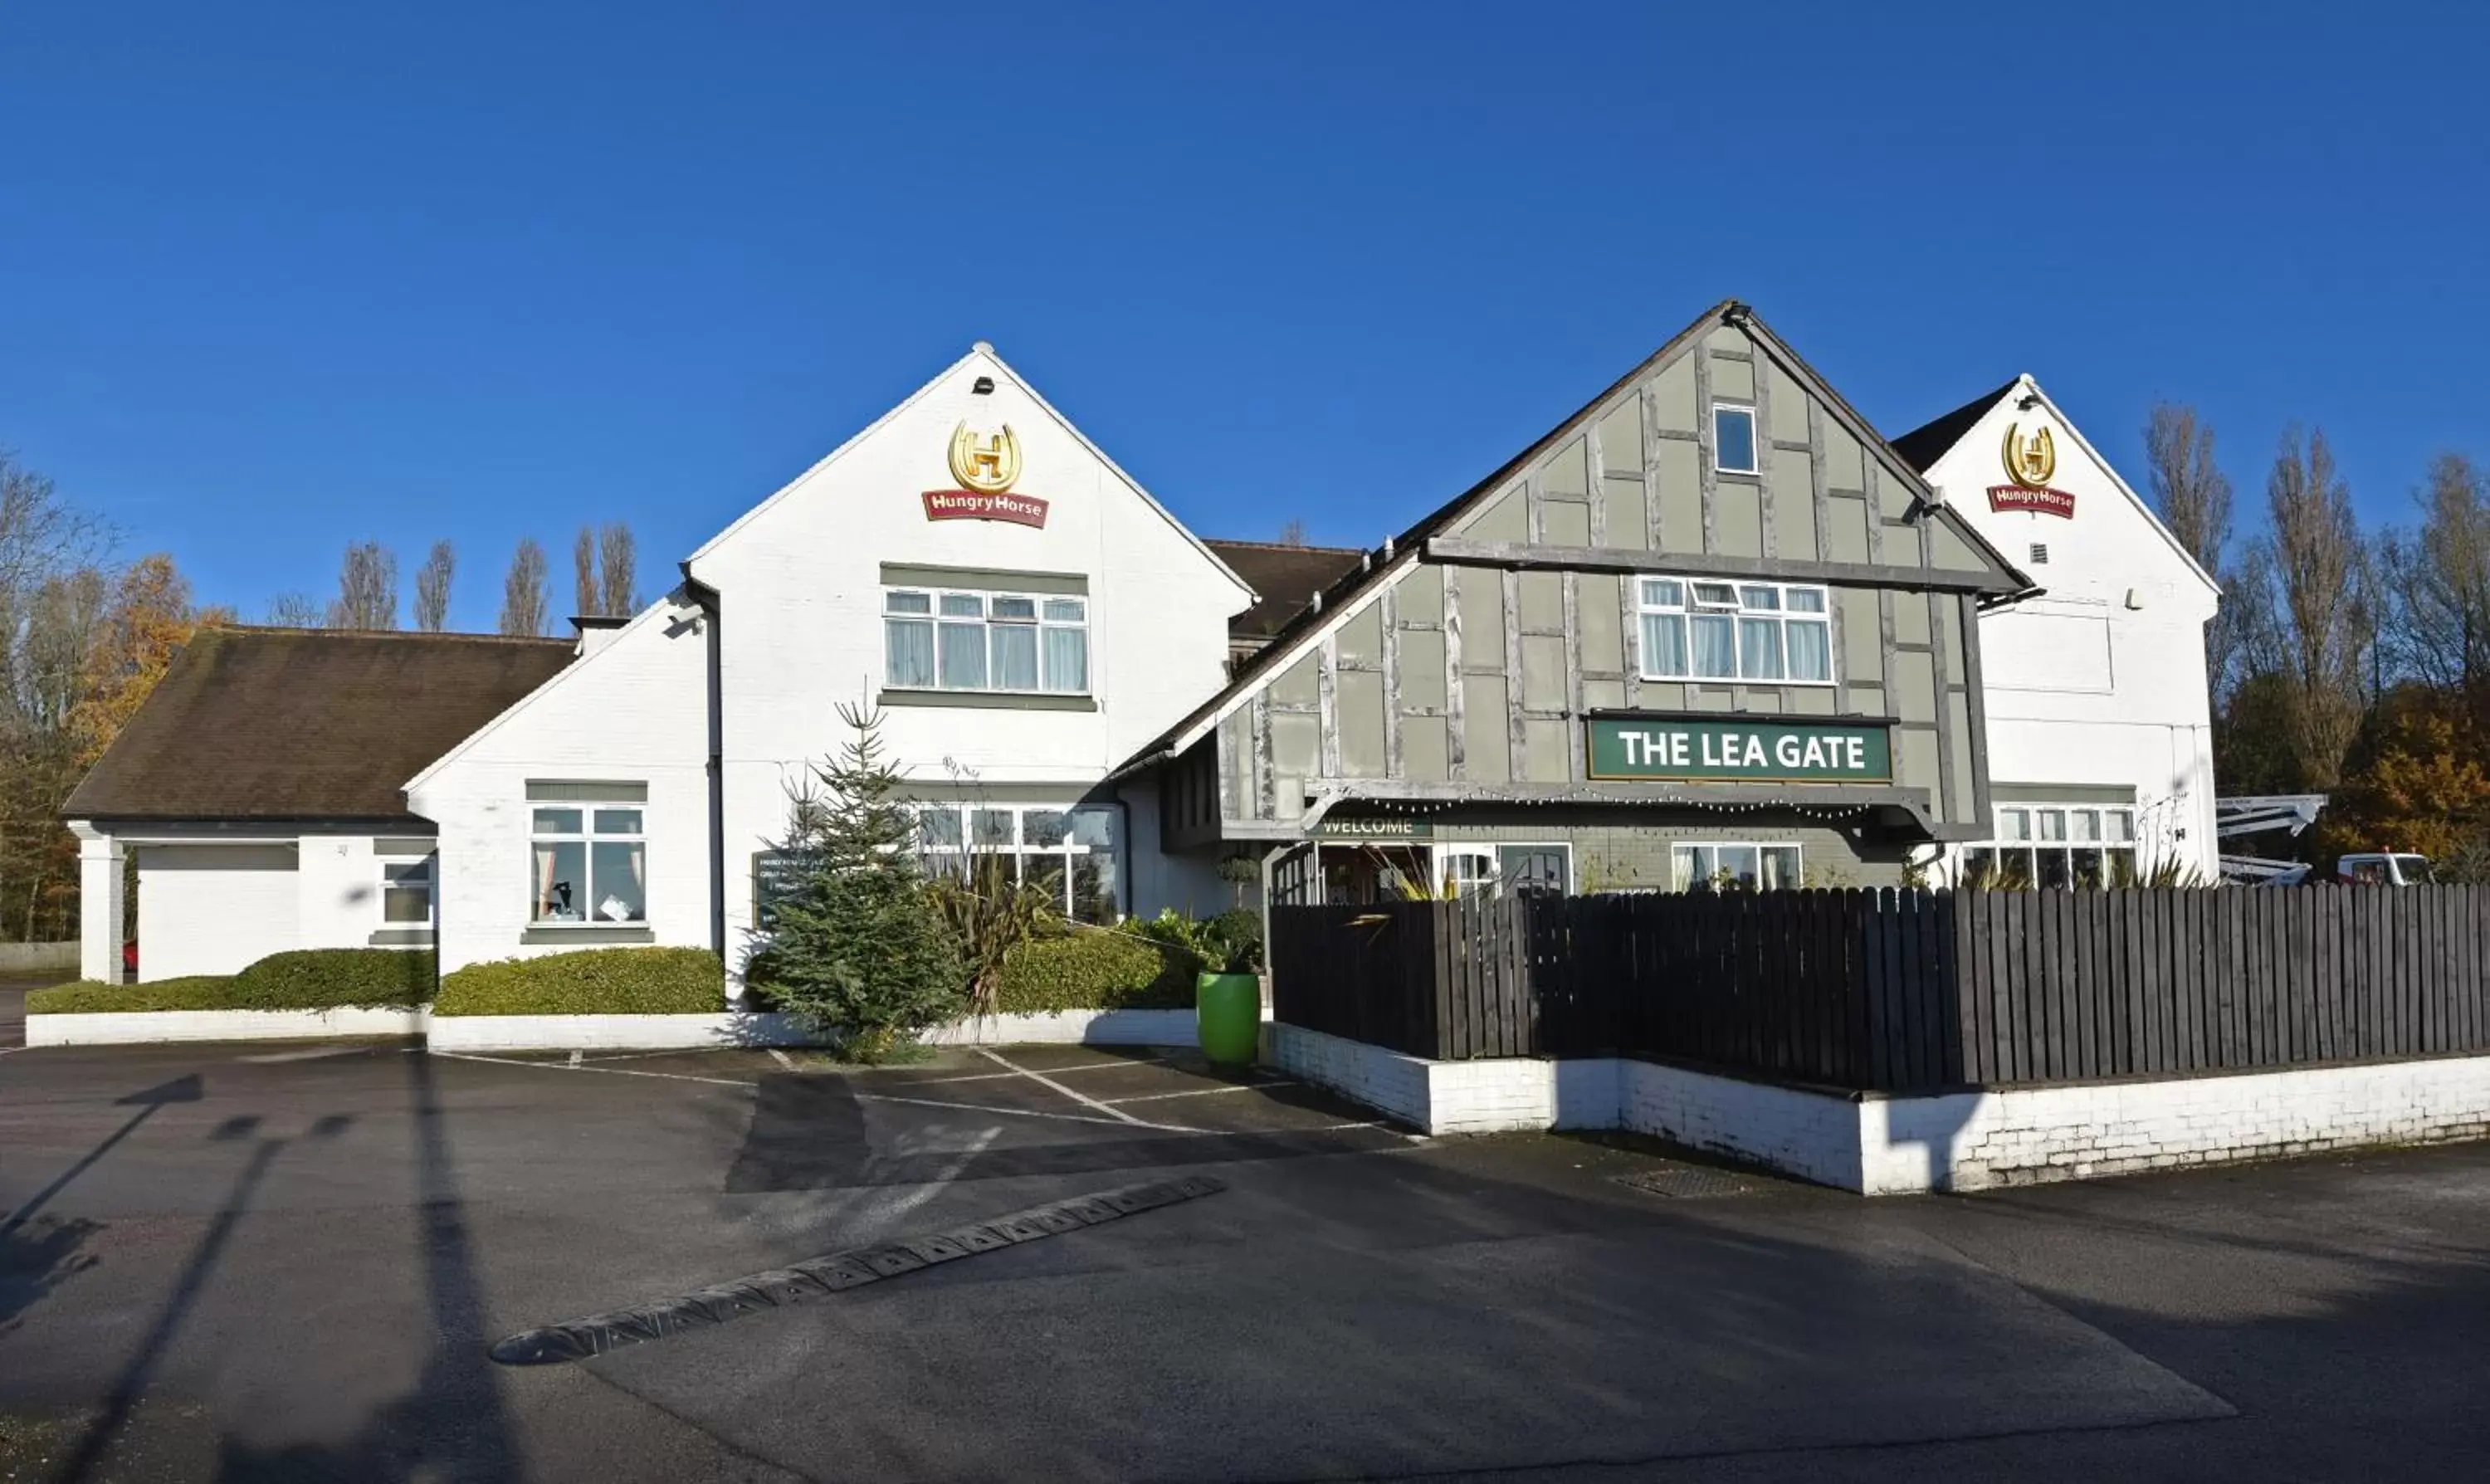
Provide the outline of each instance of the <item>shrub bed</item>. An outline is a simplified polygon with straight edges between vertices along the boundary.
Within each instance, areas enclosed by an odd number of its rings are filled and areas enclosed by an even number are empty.
[[[1028,1013],[1074,1009],[1189,1008],[1194,1004],[1195,977],[1202,968],[1202,958],[1186,949],[1120,931],[1091,930],[1023,944],[1006,957],[998,996],[998,1009],[1004,1013]]]
[[[288,951],[258,960],[234,975],[197,975],[127,985],[83,981],[28,994],[28,1013],[112,1013],[234,1009],[274,1010],[324,1010],[347,1007],[413,1007],[431,999],[437,973],[434,953],[397,949],[348,948]]]
[[[438,979],[437,958],[433,951],[383,948],[334,948],[286,951],[268,956],[245,968],[234,979],[236,990],[248,1004],[239,1007],[278,1008],[391,1007],[419,1005],[432,1000]]]
[[[236,1004],[233,976],[206,975],[166,979],[143,984],[118,985],[93,981],[79,981],[28,993],[24,1004],[27,1014],[172,1011],[261,1007]]]
[[[708,949],[678,947],[619,947],[591,949],[470,965],[444,977],[434,1007],[435,1016],[615,1014],[722,1014],[725,1010],[725,978],[721,957]]]

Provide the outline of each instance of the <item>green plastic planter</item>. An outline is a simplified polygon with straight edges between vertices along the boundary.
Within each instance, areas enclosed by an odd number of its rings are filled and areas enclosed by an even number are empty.
[[[1250,1065],[1258,1055],[1260,1019],[1260,996],[1259,978],[1252,974],[1201,973],[1198,977],[1197,1000],[1198,1035],[1202,1051],[1214,1064]]]

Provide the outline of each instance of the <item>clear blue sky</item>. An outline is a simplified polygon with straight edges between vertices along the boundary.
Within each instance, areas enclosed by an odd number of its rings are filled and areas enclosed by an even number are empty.
[[[1951,12],[1855,5],[1067,5],[141,3],[14,7],[0,36],[0,441],[122,529],[125,552],[170,549],[207,597],[257,616],[279,590],[331,594],[342,546],[376,536],[412,566],[440,535],[463,553],[456,626],[489,627],[509,549],[526,533],[552,548],[566,607],[566,541],[583,520],[629,519],[654,589],[679,558],[982,336],[1202,534],[1268,538],[1292,514],[1321,542],[1369,544],[1489,471],[1721,297],[1747,298],[1889,433],[2028,368],[2130,474],[2149,404],[2183,397],[2208,412],[2248,506],[2287,419],[2325,425],[2369,518],[2403,518],[2427,456],[2446,447],[2490,455],[2482,348],[2490,339],[2490,121],[2479,100],[2490,31],[2452,6],[1983,6]]]

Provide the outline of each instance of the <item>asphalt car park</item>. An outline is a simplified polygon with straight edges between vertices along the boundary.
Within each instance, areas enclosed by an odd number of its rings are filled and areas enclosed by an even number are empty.
[[[0,1478],[1326,1478],[1439,1475],[1714,1478],[2473,1476],[2489,1435],[2470,1381],[2490,1312],[2490,1150],[2455,1148],[1947,1200],[1871,1202],[1690,1162],[1665,1150],[1559,1137],[1426,1141],[1285,1077],[1215,1070],[1187,1053],[1053,1048],[945,1051],[924,1064],[861,1070],[761,1051],[449,1058],[399,1043],[16,1050],[0,1059]],[[1054,1232],[561,1365],[499,1366],[487,1349],[515,1332],[682,1296],[817,1258],[909,1244],[1138,1183],[1210,1179],[1216,1192]]]

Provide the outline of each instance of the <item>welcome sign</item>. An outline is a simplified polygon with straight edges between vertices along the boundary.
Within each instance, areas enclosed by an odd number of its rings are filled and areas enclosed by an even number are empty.
[[[1717,780],[1815,782],[1888,782],[1892,775],[1890,736],[1882,726],[1788,722],[1723,715],[1721,719],[1598,717],[1588,718],[1588,776],[1604,780]]]

